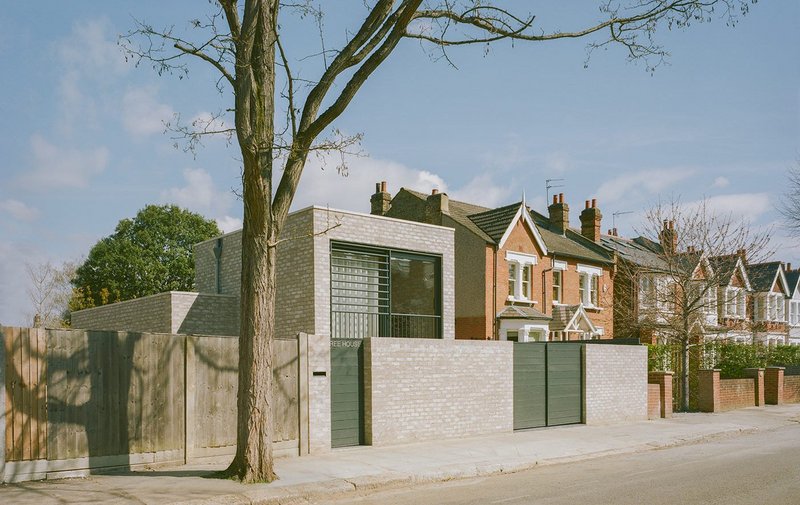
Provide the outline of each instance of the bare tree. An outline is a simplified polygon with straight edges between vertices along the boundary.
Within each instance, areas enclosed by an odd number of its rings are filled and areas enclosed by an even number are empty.
[[[690,393],[689,376],[690,350],[711,339],[725,338],[732,332],[748,333],[753,331],[746,285],[738,285],[746,279],[745,267],[748,262],[756,263],[766,259],[774,252],[770,248],[772,229],[757,229],[745,219],[738,219],[729,214],[718,214],[710,208],[705,200],[695,205],[686,205],[674,200],[666,204],[659,204],[647,212],[639,237],[633,241],[645,251],[639,258],[618,261],[618,280],[627,286],[627,296],[620,293],[615,303],[615,327],[618,332],[649,337],[661,343],[672,344],[679,348],[680,361],[677,372],[680,380],[681,409],[688,410]]]
[[[66,262],[60,265],[54,265],[49,262],[36,264],[26,263],[26,270],[30,283],[27,292],[32,307],[31,324],[37,326],[59,328],[68,326],[68,311],[69,301],[72,295],[72,288],[71,281],[75,274],[77,264],[73,262]]]
[[[208,63],[220,73],[217,88],[232,95],[234,118],[231,128],[224,123],[225,111],[189,126],[170,125],[171,129],[189,140],[190,147],[208,134],[234,135],[241,150],[243,198],[241,322],[237,452],[228,472],[247,482],[274,480],[271,452],[272,436],[271,418],[272,352],[274,325],[276,246],[310,152],[346,152],[360,137],[340,134],[333,125],[375,70],[381,66],[404,38],[415,39],[447,57],[447,47],[470,44],[487,44],[506,39],[534,42],[591,37],[587,50],[613,45],[623,46],[629,59],[646,61],[648,70],[658,65],[668,53],[654,39],[657,29],[683,27],[718,16],[729,24],[748,11],[750,0],[639,0],[603,2],[596,22],[570,30],[550,30],[531,14],[516,14],[483,0],[365,0],[361,12],[353,5],[354,27],[340,47],[328,48],[324,39],[316,57],[318,78],[301,77],[296,67],[301,61],[285,44],[286,16],[297,15],[317,22],[322,35],[322,10],[309,0],[282,3],[278,0],[216,0],[214,13],[190,22],[193,30],[177,35],[173,28],[157,29],[143,22],[120,40],[137,62],[148,60],[158,72],[187,72],[187,58]]]
[[[793,168],[788,171],[787,176],[788,187],[779,206],[779,210],[783,215],[785,223],[791,234],[800,239],[800,160],[798,160]]]

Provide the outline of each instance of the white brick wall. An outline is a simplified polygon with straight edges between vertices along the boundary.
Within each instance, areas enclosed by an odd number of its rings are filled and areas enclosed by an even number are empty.
[[[647,361],[647,346],[585,344],[585,374],[584,378],[585,390],[585,424],[607,424],[647,419],[647,382],[648,378]]]
[[[455,340],[372,338],[364,341],[365,406],[366,418],[365,427],[367,444],[378,445],[506,432],[513,431],[513,397],[512,344],[508,342],[465,341]]]

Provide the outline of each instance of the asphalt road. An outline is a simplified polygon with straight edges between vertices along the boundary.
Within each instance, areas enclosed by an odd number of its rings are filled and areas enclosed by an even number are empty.
[[[579,462],[545,466],[520,473],[383,491],[338,501],[318,502],[334,505],[349,503],[361,505],[447,504],[472,505],[567,504],[571,505],[616,504],[678,505],[685,504],[763,504],[800,505],[800,423],[789,427],[693,445]]]

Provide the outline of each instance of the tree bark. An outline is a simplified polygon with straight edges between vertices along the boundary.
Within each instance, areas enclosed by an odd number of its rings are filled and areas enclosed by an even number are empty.
[[[237,135],[243,158],[243,200],[244,206],[242,240],[241,315],[239,346],[239,361],[237,431],[237,452],[227,472],[245,482],[270,482],[275,480],[272,453],[273,434],[272,391],[273,377],[272,370],[276,291],[276,245],[284,219],[276,218],[272,208],[273,147],[274,133],[275,55],[277,12],[277,0],[253,0],[246,3],[240,32],[236,34],[235,118]]]

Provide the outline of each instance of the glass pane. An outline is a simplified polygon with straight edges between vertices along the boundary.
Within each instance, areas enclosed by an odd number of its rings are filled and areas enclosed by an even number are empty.
[[[507,340],[509,341],[518,342],[518,331],[507,331],[506,336],[507,334]]]
[[[391,312],[395,314],[409,314],[438,315],[436,290],[437,286],[437,262],[435,258],[393,256],[391,263]]]

